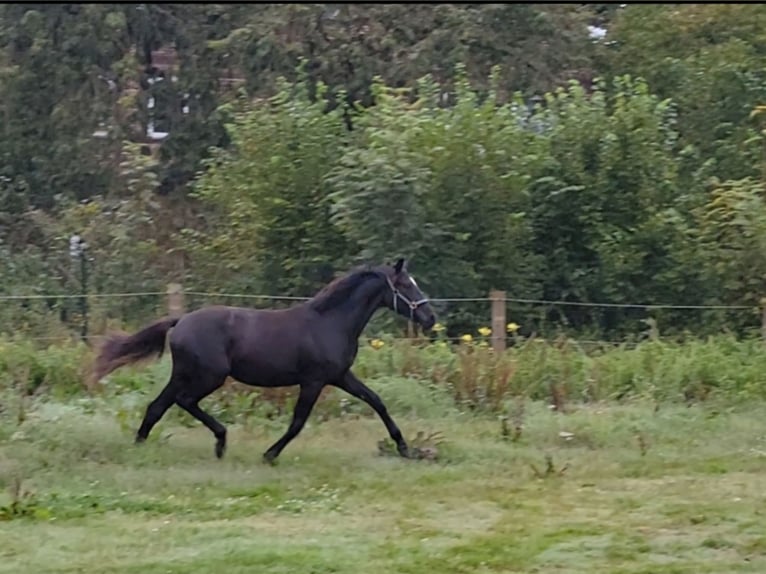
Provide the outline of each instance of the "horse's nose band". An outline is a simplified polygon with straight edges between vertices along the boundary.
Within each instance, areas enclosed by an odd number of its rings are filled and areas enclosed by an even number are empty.
[[[417,308],[422,305],[429,302],[428,298],[424,298],[416,301],[413,301],[403,294],[396,288],[387,276],[387,281],[392,291],[393,297],[393,307],[395,312],[398,312],[397,303],[398,299],[402,299],[403,302],[409,306],[411,320],[414,320],[414,313]]]

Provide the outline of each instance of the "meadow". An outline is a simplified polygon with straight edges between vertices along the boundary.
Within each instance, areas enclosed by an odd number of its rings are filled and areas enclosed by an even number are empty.
[[[196,573],[219,572],[405,573],[438,572],[682,573],[766,572],[766,533],[763,529],[766,495],[766,410],[762,342],[724,339],[680,343],[656,341],[587,351],[571,341],[519,343],[500,358],[476,342],[455,347],[387,341],[363,349],[356,369],[382,397],[405,434],[424,456],[408,461],[393,455],[383,426],[366,405],[333,391],[326,393],[304,429],[272,467],[261,463],[261,453],[286,429],[294,390],[272,394],[230,386],[202,404],[229,426],[229,449],[224,459],[215,460],[211,433],[175,407],[165,416],[145,445],[133,446],[131,438],[147,404],[166,380],[168,360],[115,374],[96,389],[81,384],[90,351],[77,344],[38,349],[20,340],[0,344],[0,541],[0,572]]]

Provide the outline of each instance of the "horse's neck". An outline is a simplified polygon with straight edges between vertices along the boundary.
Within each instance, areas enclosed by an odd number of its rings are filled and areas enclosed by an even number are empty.
[[[328,319],[335,321],[345,331],[350,333],[354,342],[358,339],[375,312],[381,305],[383,293],[383,286],[374,281],[369,281],[361,286],[352,293],[348,300],[328,313]]]

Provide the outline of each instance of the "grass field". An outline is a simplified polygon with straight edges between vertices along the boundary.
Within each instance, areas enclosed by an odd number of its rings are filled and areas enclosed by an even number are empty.
[[[20,423],[16,403],[6,400],[0,428],[0,554],[0,573],[88,572],[99,573],[383,573],[472,572],[641,573],[766,572],[766,405],[756,404],[732,409],[712,404],[656,407],[653,403],[602,404],[571,408],[567,414],[553,413],[544,403],[526,403],[519,440],[504,437],[497,417],[444,412],[434,416],[415,415],[393,400],[392,412],[407,436],[440,431],[446,441],[438,447],[438,461],[406,460],[379,454],[377,442],[386,436],[382,423],[372,416],[351,415],[322,422],[315,416],[272,468],[261,463],[261,453],[286,429],[286,419],[259,418],[230,427],[228,455],[220,462],[213,457],[213,438],[207,430],[176,413],[161,422],[146,445],[132,446],[132,426],[149,396],[122,395],[119,409],[106,398],[27,404]],[[132,407],[128,419],[121,413],[127,401]],[[546,473],[546,457],[550,457],[552,472]]]

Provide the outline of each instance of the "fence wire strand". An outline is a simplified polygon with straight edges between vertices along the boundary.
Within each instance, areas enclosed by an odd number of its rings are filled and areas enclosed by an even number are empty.
[[[309,301],[311,297],[183,290],[176,291],[169,289],[165,291],[150,291],[74,294],[69,293],[55,294],[16,294],[0,295],[0,301],[50,300],[80,300],[84,298],[103,301],[145,297],[153,297],[164,300],[174,294],[197,299],[192,309],[200,305],[199,297],[214,301],[229,299],[300,302]],[[446,297],[429,299],[434,303],[491,303],[501,301],[506,304],[517,305],[545,306],[552,308],[564,306],[598,308],[692,310],[758,311],[758,305],[685,305],[601,303],[507,297],[497,298],[491,297]],[[543,343],[547,345],[576,347],[582,352],[587,353],[599,348],[632,348],[651,339],[663,341],[674,341],[674,337],[650,337],[643,335],[637,339],[611,340],[582,339],[566,335],[550,338],[533,334],[529,337],[510,335],[503,336],[504,342],[525,346],[530,343]],[[424,335],[384,336],[384,341],[403,342],[408,341],[416,345],[421,344],[443,342],[451,345],[466,342],[480,343],[491,348],[491,341],[497,341],[497,337],[473,336],[470,340],[465,336],[447,336],[443,333],[435,337]],[[72,333],[53,336],[22,337],[26,340],[50,344],[67,341],[84,341],[89,345],[96,345],[107,338],[109,334],[88,334],[84,336]],[[367,346],[378,338],[371,335],[363,335],[360,339]]]
[[[678,310],[752,310],[757,309],[756,305],[689,305],[620,303],[584,302],[556,300],[533,299],[509,297],[498,299],[487,297],[445,297],[443,298],[431,298],[430,301],[436,303],[465,302],[483,302],[502,301],[506,303],[513,303],[552,306],[569,306],[599,308],[673,309]],[[197,297],[265,300],[282,301],[308,301],[311,297],[214,292],[183,290],[180,294]],[[25,295],[0,295],[0,301],[25,300],[80,299],[85,295],[79,294],[27,294]],[[149,291],[145,292],[99,293],[88,293],[84,297],[105,299],[156,296],[168,296],[168,291]]]
[[[550,345],[560,345],[564,344],[580,346],[610,346],[614,347],[627,346],[633,346],[649,340],[648,338],[633,341],[625,340],[620,341],[614,340],[581,339],[573,337],[546,338],[537,336],[529,337],[522,337],[506,336],[504,341],[526,344],[533,342],[538,342]],[[477,337],[468,342],[461,336],[446,337],[442,336],[433,339],[423,336],[385,336],[382,341],[407,341],[423,343],[433,343],[444,342],[455,343],[464,342],[473,343],[486,342],[489,346],[491,342],[490,337]],[[83,336],[74,333],[60,336],[23,336],[23,341],[56,342],[68,340],[75,342],[84,340],[96,342],[110,338],[105,334]],[[369,344],[382,338],[369,335],[364,335],[359,339]],[[653,339],[666,342],[674,340],[668,337],[660,337]]]
[[[602,308],[634,308],[653,309],[716,310],[752,310],[756,308],[755,306],[739,305],[682,305],[660,304],[631,304],[609,303],[600,303],[546,300],[511,298],[504,298],[505,302],[559,306],[599,307]],[[492,299],[486,299],[487,302]]]
[[[165,296],[168,292],[142,292],[120,293],[89,293],[85,295],[79,294],[39,294],[17,295],[0,295],[0,300],[36,300],[59,299],[80,299],[84,297],[89,298],[124,298],[150,296]]]

